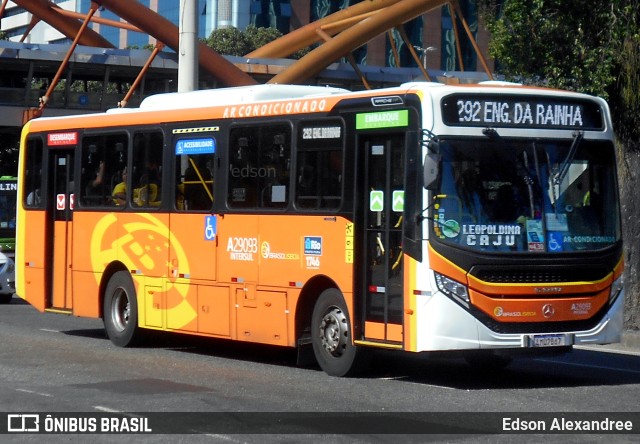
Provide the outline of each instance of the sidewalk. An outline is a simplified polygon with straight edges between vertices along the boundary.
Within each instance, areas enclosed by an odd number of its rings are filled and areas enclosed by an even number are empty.
[[[605,351],[627,353],[629,354],[640,355],[640,331],[636,330],[626,330],[622,332],[620,343],[601,345],[595,345],[575,346],[581,348]]]
[[[640,351],[640,330],[627,330],[622,333],[621,344],[622,346]]]

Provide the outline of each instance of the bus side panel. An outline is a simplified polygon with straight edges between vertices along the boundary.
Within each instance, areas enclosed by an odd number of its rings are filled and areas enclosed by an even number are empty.
[[[116,242],[118,238],[118,214],[114,213],[90,212],[84,212],[76,211],[74,215],[74,237],[73,268],[77,271],[96,273],[95,284],[99,284],[103,272],[110,263],[118,259],[118,253],[116,247]]]
[[[81,304],[76,307],[76,313],[97,313],[100,309],[99,286],[103,273],[110,264],[117,263],[122,264],[133,276],[137,294],[140,301],[138,305],[140,325],[145,325],[145,319],[149,318],[150,326],[158,327],[158,314],[146,313],[147,309],[163,311],[167,309],[167,298],[164,292],[164,281],[168,276],[169,252],[171,248],[169,237],[168,217],[166,214],[128,213],[77,212],[74,216],[74,269],[80,281],[74,284],[74,304]],[[173,287],[167,287],[169,291],[174,291]],[[159,319],[165,319],[161,314]]]
[[[17,294],[39,310],[43,312],[46,307],[46,267],[51,266],[47,263],[46,252],[47,239],[45,233],[46,215],[44,211],[28,211],[21,210],[21,216],[18,231],[21,256],[15,258],[20,262],[18,270],[24,269],[24,278],[17,277]]]
[[[109,213],[76,211],[74,215],[73,234],[73,255],[72,259],[73,275],[72,281],[73,291],[73,311],[76,316],[99,317],[101,311],[100,284],[104,272],[108,265],[118,259],[116,244],[118,237],[118,213]]]
[[[258,227],[258,215],[235,215],[227,214],[218,218],[218,266],[218,280],[224,282],[251,282],[255,283],[258,279],[258,268],[261,254],[260,249]]]
[[[343,293],[352,292],[353,272],[352,256],[346,252],[353,251],[353,237],[348,235],[347,228],[351,223],[342,218],[318,216],[282,216],[267,215],[259,217],[260,245],[259,285],[286,287],[292,282],[304,283],[316,275],[329,276]]]
[[[99,281],[102,273],[83,272],[79,271],[73,271],[72,275],[73,297],[73,314],[77,316],[96,318],[100,317],[100,308]]]
[[[170,278],[187,278],[193,280],[204,280],[212,282],[216,280],[216,251],[217,247],[216,228],[219,217],[208,214],[174,214],[170,214],[170,241],[171,245],[170,254]]]
[[[405,254],[404,259],[404,289],[404,307],[406,308],[404,313],[403,346],[406,351],[417,351],[417,315],[417,300],[416,293],[424,291],[428,287],[422,288],[418,279],[418,268],[420,264],[414,259]]]

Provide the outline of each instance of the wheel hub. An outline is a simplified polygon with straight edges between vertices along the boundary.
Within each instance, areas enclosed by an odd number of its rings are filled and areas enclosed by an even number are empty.
[[[129,321],[130,315],[130,305],[127,293],[121,290],[115,298],[114,305],[113,303],[112,317],[114,325],[121,331],[125,329]]]
[[[330,353],[337,356],[341,354],[348,340],[348,324],[347,319],[342,311],[334,306],[323,318],[320,327],[320,335],[322,339],[322,346]]]

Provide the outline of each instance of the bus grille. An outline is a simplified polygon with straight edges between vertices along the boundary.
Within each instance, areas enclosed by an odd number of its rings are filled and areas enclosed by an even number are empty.
[[[603,279],[611,272],[604,267],[598,266],[578,266],[564,267],[560,266],[556,267],[543,266],[521,267],[503,267],[475,266],[470,270],[469,274],[484,282],[493,283],[536,284],[570,282],[591,282]]]

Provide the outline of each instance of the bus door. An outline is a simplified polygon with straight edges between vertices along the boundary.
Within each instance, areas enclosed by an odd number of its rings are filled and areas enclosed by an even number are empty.
[[[71,252],[72,240],[72,225],[74,201],[73,186],[74,158],[74,149],[65,148],[63,149],[50,149],[48,162],[49,168],[49,200],[47,216],[48,232],[53,234],[49,238],[49,249],[51,269],[50,280],[46,297],[46,308],[63,309],[72,309],[71,274],[72,256]]]
[[[365,191],[362,202],[364,214],[361,254],[363,267],[364,321],[364,335],[366,340],[378,340],[402,343],[403,297],[403,273],[402,230],[404,202],[404,177],[405,133],[398,133],[361,138],[361,152],[364,156],[363,187]]]

